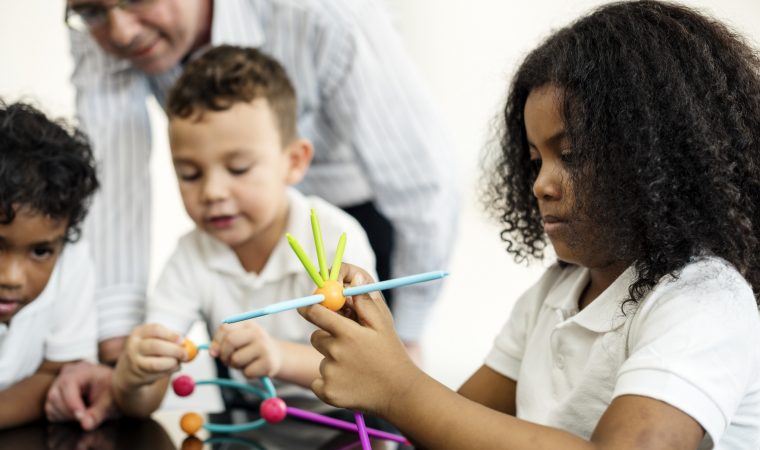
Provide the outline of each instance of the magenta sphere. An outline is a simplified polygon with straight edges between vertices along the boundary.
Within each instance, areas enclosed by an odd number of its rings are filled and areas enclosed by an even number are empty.
[[[186,375],[181,375],[174,379],[172,383],[172,387],[176,395],[183,397],[188,396],[193,393],[195,385],[194,380],[190,376]]]
[[[269,398],[263,401],[260,406],[260,415],[269,423],[277,423],[282,421],[287,416],[287,407],[285,402],[281,398],[273,397],[274,398]]]

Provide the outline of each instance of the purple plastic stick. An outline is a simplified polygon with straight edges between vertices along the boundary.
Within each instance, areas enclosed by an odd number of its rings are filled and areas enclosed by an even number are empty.
[[[287,406],[287,414],[292,416],[340,429],[357,432],[358,428],[356,424],[341,420],[325,416],[298,408]],[[373,437],[397,442],[410,445],[409,441],[402,436],[370,428],[366,428],[367,434]]]
[[[362,450],[372,450],[369,440],[368,433],[364,420],[364,418],[361,412],[355,411],[354,415],[362,447]]]

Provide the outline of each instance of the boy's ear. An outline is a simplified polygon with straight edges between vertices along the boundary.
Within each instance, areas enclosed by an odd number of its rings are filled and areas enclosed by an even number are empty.
[[[308,139],[301,138],[297,138],[288,145],[285,150],[288,163],[286,182],[290,185],[294,185],[300,182],[303,178],[311,162],[313,155],[313,147],[311,143]]]

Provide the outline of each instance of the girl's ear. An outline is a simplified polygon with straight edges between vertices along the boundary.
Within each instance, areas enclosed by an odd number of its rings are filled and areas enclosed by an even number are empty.
[[[290,185],[294,185],[300,182],[303,178],[307,169],[310,165],[313,155],[313,146],[309,140],[303,138],[299,138],[292,141],[285,149],[287,161],[287,165],[286,182]]]

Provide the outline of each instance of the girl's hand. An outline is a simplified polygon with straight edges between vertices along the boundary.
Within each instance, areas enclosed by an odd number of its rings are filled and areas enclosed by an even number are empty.
[[[301,315],[321,329],[314,332],[311,339],[312,345],[325,357],[320,365],[320,377],[313,382],[311,388],[320,399],[335,406],[361,410],[384,416],[395,399],[403,395],[416,377],[422,374],[408,356],[403,344],[395,332],[391,314],[380,293],[374,292],[367,295],[362,295],[347,299],[346,305],[340,315],[318,304],[298,310]],[[366,284],[373,281],[367,272],[357,267],[344,263],[341,268],[340,280],[352,286]]]
[[[283,357],[281,349],[277,342],[260,326],[253,321],[246,321],[232,324],[224,324],[217,329],[209,349],[210,355],[218,358],[229,367],[241,370],[245,377],[252,378],[263,376],[276,377],[281,370]]]
[[[158,380],[179,370],[181,362],[186,361],[188,356],[184,348],[181,344],[182,340],[181,336],[163,326],[156,324],[147,324],[136,327],[130,334],[127,340],[125,350],[120,357],[113,375],[113,382],[121,388],[129,389],[151,384]]]

